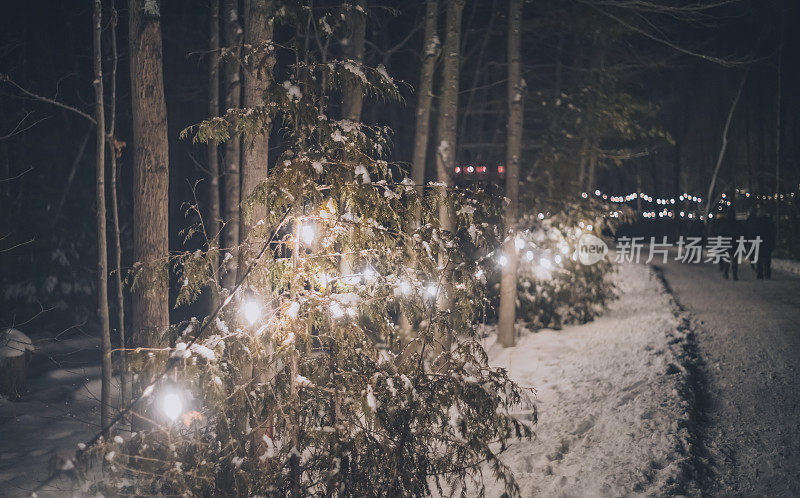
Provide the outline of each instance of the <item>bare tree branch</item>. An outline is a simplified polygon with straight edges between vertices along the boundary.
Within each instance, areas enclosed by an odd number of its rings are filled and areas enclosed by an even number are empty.
[[[61,102],[60,101],[36,94],[26,89],[15,82],[6,75],[0,73],[0,82],[6,82],[14,87],[26,96],[32,99],[51,104],[73,112],[88,120],[93,124],[97,124],[96,120],[90,115],[76,108]]]

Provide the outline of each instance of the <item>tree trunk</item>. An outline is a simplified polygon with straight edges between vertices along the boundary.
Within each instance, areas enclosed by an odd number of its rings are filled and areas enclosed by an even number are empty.
[[[348,29],[347,37],[342,43],[342,54],[344,59],[354,61],[360,66],[364,60],[365,33],[366,27],[366,0],[356,0],[350,4],[347,15]],[[342,118],[355,122],[360,121],[363,104],[363,89],[359,83],[345,86],[342,93]]]
[[[102,32],[102,7],[101,0],[94,0],[93,21],[93,58],[95,101],[94,115],[96,122],[96,148],[95,152],[96,174],[96,229],[98,253],[97,258],[97,282],[98,318],[100,327],[102,348],[101,377],[101,397],[100,401],[101,429],[106,433],[111,419],[111,383],[112,371],[107,279],[108,280],[105,189],[105,127],[101,38]]]
[[[416,123],[412,161],[412,179],[421,194],[425,179],[426,160],[430,130],[430,116],[433,93],[433,79],[436,61],[440,47],[437,31],[438,0],[428,0],[426,4],[425,27],[423,53],[423,62],[421,70],[416,113]]]
[[[218,253],[214,251],[219,249],[221,222],[218,143],[216,140],[210,140],[207,144],[207,157],[209,181],[209,195],[207,219],[207,235],[209,248],[213,254],[211,264],[213,281],[209,305],[209,314],[213,312],[219,304],[218,288],[219,280],[218,269],[219,263]],[[208,118],[218,117],[219,113],[219,0],[212,0],[209,10],[209,55],[208,78],[209,93],[208,98]]]
[[[739,101],[747,78],[747,71],[743,76],[734,99],[731,104],[726,120],[725,125],[723,129],[720,148],[717,158],[715,168],[712,175],[707,193],[704,213],[708,221],[708,214],[710,213],[714,203],[712,198],[718,174],[727,148],[728,140],[728,133],[734,112]]]
[[[111,36],[112,50],[112,67],[110,97],[110,116],[106,139],[109,147],[110,167],[110,186],[112,206],[112,219],[114,235],[114,267],[120,350],[120,406],[124,407],[127,403],[127,362],[124,303],[123,283],[122,278],[121,251],[117,182],[117,160],[121,154],[122,144],[116,140],[115,132],[116,116],[116,81],[118,64],[117,31],[118,14],[112,4]]]
[[[412,161],[412,183],[417,186],[418,195],[423,196],[426,167],[426,160],[430,130],[430,118],[433,93],[433,78],[440,45],[437,33],[438,0],[427,0],[426,8],[423,49],[422,57],[423,61],[421,70],[419,87],[417,91],[418,99],[416,113],[416,123]],[[412,325],[405,314],[400,315],[400,327],[402,335],[406,339],[410,338]],[[410,221],[411,228],[415,229],[419,222],[420,213],[414,212]]]
[[[778,50],[777,59],[777,80],[776,103],[776,125],[775,148],[775,220],[775,225],[776,229],[775,240],[776,247],[779,242],[780,228],[780,185],[781,163],[781,143],[782,121],[781,117],[782,111],[782,48],[782,43]]]
[[[455,228],[450,203],[446,200],[447,190],[453,186],[453,174],[457,141],[456,132],[458,107],[461,19],[465,0],[447,0],[446,29],[445,43],[443,51],[444,62],[437,128],[437,151],[436,155],[437,179],[441,186],[439,187],[443,200],[439,205],[440,228],[444,232],[453,232]],[[452,310],[453,302],[450,279],[448,275],[446,255],[441,252],[439,266],[444,269],[438,294],[437,306],[445,312]],[[452,338],[447,334],[441,334],[436,339],[442,349],[449,350]]]
[[[133,289],[132,310],[135,345],[140,346],[157,346],[169,324],[168,247],[168,199],[169,165],[166,109],[164,96],[162,50],[159,4],[156,0],[129,0],[129,50],[132,98],[134,183],[133,194],[133,217],[134,261],[140,266],[137,277],[138,283]],[[151,380],[150,368],[140,374],[141,385],[146,386]]]
[[[507,259],[507,264],[502,270],[501,281],[499,319],[498,326],[498,341],[505,347],[515,346],[515,332],[514,327],[516,316],[517,286],[517,271],[518,261],[516,249],[516,239],[518,220],[519,188],[519,172],[523,123],[523,86],[520,65],[520,50],[522,7],[522,0],[510,0],[509,11],[508,56],[508,116],[506,162],[506,197],[510,200],[506,206],[504,220],[506,228],[506,237],[504,247],[504,254]]]
[[[343,59],[353,61],[356,66],[362,65],[364,60],[364,53],[366,22],[366,0],[355,0],[351,2],[345,2],[347,13],[347,35],[341,43]],[[363,105],[363,87],[357,83],[345,85],[342,91],[342,119],[360,123]],[[339,263],[339,271],[342,276],[353,274],[351,257],[343,253]],[[351,206],[342,206],[343,211],[349,210]]]
[[[273,21],[269,13],[271,0],[245,0],[245,43],[252,48],[261,48],[258,52],[250,54],[249,62],[245,68],[244,85],[245,108],[259,107],[265,103],[264,97],[272,82],[272,69],[275,63],[274,52],[266,50],[266,46],[273,38]],[[251,195],[257,186],[267,178],[268,170],[268,145],[271,123],[265,122],[255,134],[244,138],[244,148],[241,169],[241,190],[243,199]],[[255,224],[266,216],[265,208],[261,205],[254,208],[248,217],[241,216],[240,242],[245,245],[251,235],[250,231]],[[256,239],[253,239],[246,252],[252,254],[259,249]],[[240,260],[240,268],[246,262]]]
[[[224,147],[225,179],[225,227],[223,231],[223,242],[226,249],[225,260],[225,272],[222,279],[224,287],[230,290],[234,287],[237,277],[241,193],[240,188],[240,136],[236,133],[232,133]],[[234,48],[237,53],[242,39],[242,29],[239,22],[238,9],[238,2],[234,0],[225,0],[223,6],[223,15],[225,42],[228,48]],[[225,101],[226,109],[240,108],[241,90],[240,69],[237,61],[233,60],[225,63],[224,69]]]

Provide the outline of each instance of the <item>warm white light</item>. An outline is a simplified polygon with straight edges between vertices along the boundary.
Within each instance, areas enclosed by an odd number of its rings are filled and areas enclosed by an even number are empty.
[[[528,261],[532,261],[534,258],[534,253],[531,251],[527,251],[526,254],[526,258]]]
[[[429,284],[426,288],[426,294],[430,297],[434,297],[437,295],[438,291],[438,287],[434,284]]]
[[[508,262],[508,260],[507,256],[503,255],[500,255],[498,258],[498,264],[500,267],[504,267],[507,266]]]
[[[329,307],[331,314],[331,316],[335,319],[341,318],[344,314],[345,313],[343,309],[340,305],[340,304],[336,302],[332,302]]]
[[[515,248],[518,250],[523,249],[525,246],[525,241],[522,239],[518,237],[516,238],[515,239]]]
[[[315,230],[313,225],[309,224],[303,224],[300,229],[300,238],[303,243],[310,246],[313,242],[315,237]]]
[[[161,396],[159,403],[161,412],[172,421],[176,420],[183,411],[183,402],[180,395],[175,392],[168,392]]]
[[[411,291],[411,287],[410,283],[404,280],[399,282],[398,287],[399,292],[403,295],[408,295]]]
[[[561,264],[562,260],[562,259],[561,255],[555,255],[554,259],[556,263],[557,264]]]
[[[244,317],[249,324],[252,325],[260,318],[261,314],[261,305],[256,301],[251,299],[243,303],[242,308],[242,312]]]

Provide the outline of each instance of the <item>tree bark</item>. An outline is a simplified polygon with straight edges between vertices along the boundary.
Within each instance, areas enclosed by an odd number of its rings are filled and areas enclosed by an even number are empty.
[[[222,279],[224,287],[230,290],[234,287],[237,276],[237,271],[239,236],[241,191],[240,182],[240,147],[241,137],[236,133],[232,133],[225,145],[224,161],[225,167],[225,226],[223,232],[223,241],[226,251],[224,266],[226,270]],[[234,0],[225,0],[223,4],[223,17],[225,41],[227,48],[232,49],[237,55],[242,39],[242,29],[239,22],[238,9],[238,2]],[[241,97],[241,84],[239,63],[235,60],[228,60],[224,67],[225,103],[226,109],[239,108]]]
[[[346,42],[342,42],[342,54],[344,59],[354,61],[360,66],[364,60],[365,33],[366,27],[366,0],[356,0],[349,4],[349,11],[347,15],[348,24]],[[343,118],[354,122],[360,121],[363,104],[363,87],[359,84],[348,85],[343,89],[342,102],[342,112]]]
[[[437,149],[436,158],[437,178],[442,199],[439,205],[439,213],[440,227],[443,232],[453,232],[455,227],[450,204],[447,200],[448,191],[453,185],[453,172],[455,164],[457,139],[456,134],[458,105],[461,20],[465,0],[447,0],[446,28],[445,43],[443,51],[444,65],[442,75],[441,93],[437,126]],[[453,308],[452,284],[448,275],[446,255],[440,252],[439,266],[444,269],[436,305],[445,312],[449,312]],[[436,339],[442,349],[448,350],[453,338],[448,334],[441,334]]]
[[[213,251],[219,250],[221,223],[218,142],[210,139],[207,145],[207,157],[209,181],[209,196],[206,228],[209,248],[212,252],[212,279],[211,298],[209,302],[209,313],[213,312],[219,304],[219,299],[217,286],[219,282],[218,268],[219,262],[218,253]],[[219,113],[219,52],[220,48],[219,35],[219,0],[212,0],[209,9],[209,55],[208,78],[209,93],[208,98],[208,112],[209,118],[217,117]]]
[[[426,5],[425,26],[424,31],[423,62],[421,70],[416,115],[416,123],[412,161],[412,179],[421,194],[425,179],[426,160],[430,130],[430,116],[433,93],[433,79],[436,60],[439,53],[440,45],[437,33],[438,0],[427,0]]]
[[[123,282],[122,279],[121,250],[117,184],[117,160],[120,156],[123,144],[117,141],[115,135],[116,113],[116,81],[118,64],[117,31],[118,14],[112,2],[111,38],[112,48],[112,68],[110,94],[110,114],[106,140],[109,146],[110,168],[110,185],[112,208],[112,218],[114,237],[114,267],[117,307],[117,314],[120,348],[120,406],[124,407],[127,403],[127,361]]]
[[[105,128],[101,37],[102,33],[102,7],[101,0],[94,0],[93,19],[93,58],[95,102],[94,116],[96,121],[96,148],[95,152],[96,174],[96,229],[98,253],[97,258],[97,284],[98,314],[101,336],[101,397],[100,401],[101,427],[103,431],[107,432],[111,418],[111,382],[112,372],[107,280],[108,276],[105,189]]]
[[[775,161],[775,223],[776,230],[775,239],[775,244],[778,244],[780,232],[780,185],[781,163],[782,113],[782,55],[783,47],[781,42],[777,55],[777,75],[776,110]]]
[[[343,59],[351,61],[357,66],[362,66],[364,59],[365,33],[366,27],[366,0],[356,0],[344,3],[347,8],[347,35],[341,43]],[[360,122],[363,108],[363,89],[361,84],[357,83],[345,85],[342,91],[342,118],[354,122]],[[339,271],[343,276],[352,274],[352,257],[344,253],[339,262]],[[343,211],[349,210],[350,206],[341,206]]]
[[[426,7],[423,49],[422,58],[423,62],[421,70],[416,113],[416,123],[412,161],[412,182],[416,186],[419,196],[423,196],[426,168],[426,160],[430,131],[430,118],[433,93],[433,79],[436,60],[441,46],[437,34],[438,0],[427,0]],[[406,339],[410,338],[412,326],[406,314],[400,314],[400,327],[402,336]],[[412,212],[410,222],[412,230],[419,224],[420,212]]]
[[[515,329],[517,290],[517,271],[518,261],[516,247],[516,239],[518,223],[519,185],[519,173],[523,123],[523,86],[520,69],[522,0],[510,0],[509,11],[508,55],[508,114],[505,189],[509,201],[506,206],[504,220],[506,228],[506,237],[504,245],[504,254],[507,259],[507,264],[502,270],[501,279],[500,302],[498,330],[498,340],[505,348],[515,345]]]
[[[719,171],[727,148],[728,140],[728,133],[734,112],[740,99],[747,77],[747,70],[742,78],[736,94],[729,110],[723,130],[722,135],[720,149],[717,158],[715,168],[712,175],[706,197],[706,203],[704,212],[706,216],[706,223],[708,220],[708,215],[711,211],[713,205],[713,201],[712,197]]]
[[[169,255],[168,222],[168,198],[169,166],[166,106],[164,97],[162,47],[159,6],[158,0],[129,0],[129,51],[132,99],[134,184],[133,193],[133,218],[134,260],[139,268],[138,284],[133,289],[132,309],[134,338],[137,346],[157,346],[169,323],[168,259]],[[147,369],[139,376],[143,386],[149,384],[151,375]]]
[[[245,42],[251,49],[256,48],[256,53],[250,53],[249,62],[245,67],[244,80],[244,93],[245,107],[252,108],[265,104],[264,97],[272,82],[272,69],[275,63],[274,53],[265,46],[271,42],[273,34],[273,21],[269,12],[271,0],[245,0]],[[262,127],[252,136],[244,137],[244,148],[241,169],[241,190],[243,199],[251,195],[257,186],[267,178],[268,170],[268,145],[271,123],[264,122]],[[248,254],[258,250],[256,239],[250,240],[252,227],[266,216],[265,207],[255,205],[249,216],[241,216],[240,242],[248,245]],[[240,267],[246,262],[240,261]]]

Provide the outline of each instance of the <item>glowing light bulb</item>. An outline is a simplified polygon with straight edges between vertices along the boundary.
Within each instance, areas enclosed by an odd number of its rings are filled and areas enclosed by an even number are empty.
[[[309,224],[303,224],[300,229],[300,238],[303,243],[310,246],[313,242],[315,237],[315,230],[313,225]]]
[[[434,284],[429,284],[426,288],[426,294],[430,297],[434,297],[437,295],[438,291],[438,287]]]
[[[247,322],[252,325],[260,318],[261,314],[261,306],[255,299],[250,299],[243,303],[241,310],[244,317]]]
[[[175,392],[168,392],[161,396],[159,404],[161,412],[172,421],[176,420],[183,411],[183,402],[180,395]]]
[[[507,266],[508,262],[508,260],[507,256],[503,255],[500,255],[498,258],[498,264],[500,267],[504,267]]]
[[[525,241],[522,239],[518,237],[516,238],[515,239],[515,248],[518,250],[523,249],[525,246]]]
[[[345,312],[338,302],[332,302],[329,307],[331,314],[331,316],[335,319],[341,318],[344,314]]]
[[[557,264],[561,264],[562,260],[562,259],[561,255],[555,255],[554,259],[556,263]]]
[[[402,280],[404,281],[399,282],[398,287],[399,292],[403,295],[408,295],[411,291],[411,286],[408,281]]]
[[[528,261],[532,261],[534,259],[534,255],[532,251],[527,251],[526,254],[526,258]]]

